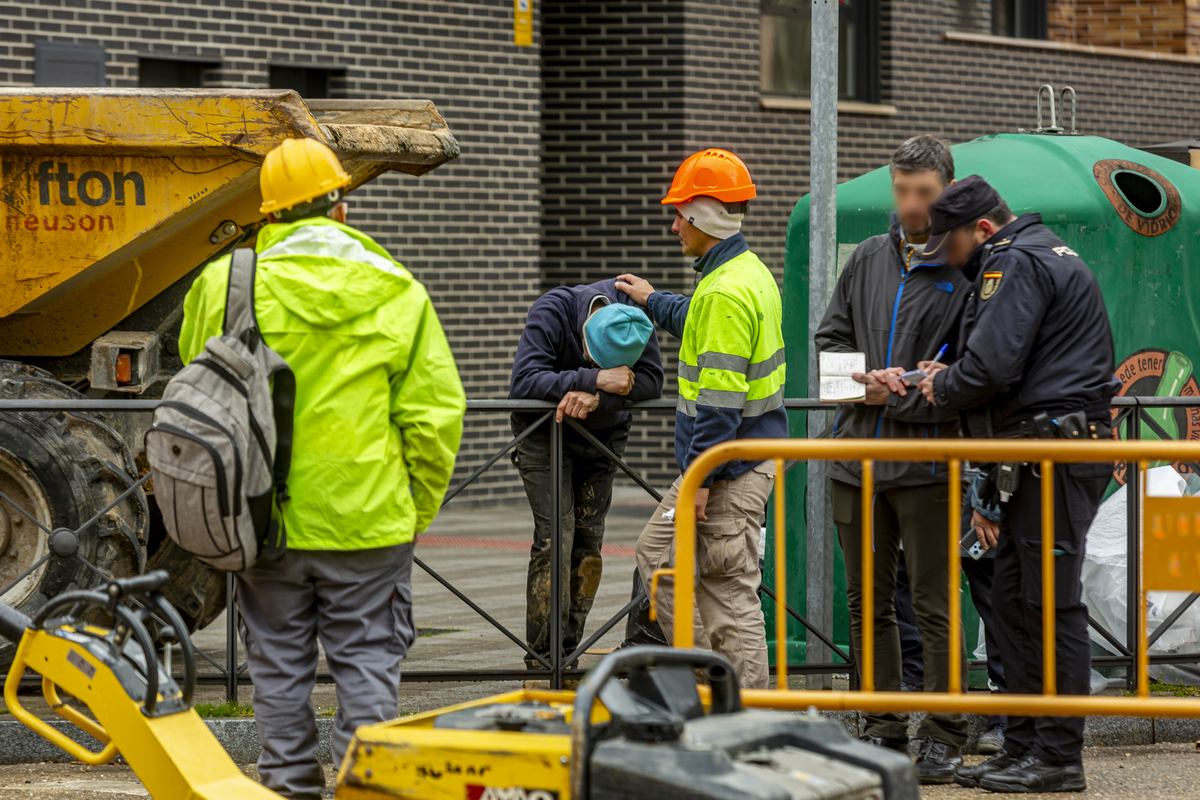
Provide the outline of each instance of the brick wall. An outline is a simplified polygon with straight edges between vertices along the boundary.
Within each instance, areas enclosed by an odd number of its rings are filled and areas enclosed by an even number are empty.
[[[548,0],[542,4],[542,288],[591,282],[631,272],[647,278],[656,288],[689,292],[694,282],[689,260],[679,254],[677,239],[669,232],[674,213],[660,204],[676,167],[688,153],[683,130],[684,4],[679,0],[665,2]],[[673,413],[641,412],[632,430],[626,458],[663,489],[677,476],[672,449]],[[668,381],[664,394],[674,397],[677,341],[660,332]]]
[[[957,143],[991,133],[1032,126],[1035,118],[1035,92],[1038,84],[1073,85],[1079,97],[1079,127],[1086,133],[1113,138],[1134,146],[1193,136],[1200,121],[1200,63],[1182,63],[1029,48],[1022,46],[949,41],[942,35],[949,30],[988,34],[981,15],[964,14],[962,0],[883,0],[881,30],[882,104],[896,107],[895,115],[843,112],[839,116],[839,178],[848,179],[885,164],[896,145],[911,135],[930,131]],[[774,270],[782,266],[784,230],[793,204],[808,190],[809,112],[764,109],[758,99],[758,0],[686,0],[685,126],[689,150],[711,143],[730,148],[745,158],[758,184],[759,199],[753,202],[744,230],[753,247]],[[962,18],[968,23],[962,29],[953,23]]]
[[[1049,40],[1072,43],[1077,43],[1076,9],[1077,5],[1076,0],[1047,0],[1047,31]]]
[[[352,195],[352,222],[374,237],[428,287],[450,339],[469,398],[505,397],[511,361],[528,306],[538,294],[540,87],[539,49],[512,45],[512,0],[444,0],[438,3],[373,0],[323,0],[305,3],[278,3],[255,0],[171,0],[167,2],[115,2],[108,0],[8,0],[0,6],[0,85],[32,85],[35,40],[101,41],[108,50],[107,76],[111,86],[137,86],[138,57],[205,57],[220,65],[204,74],[208,86],[266,88],[269,64],[337,67],[345,72],[330,83],[334,96],[348,98],[432,98],[462,145],[461,158],[419,178],[390,173]],[[469,415],[457,473],[462,477],[509,437],[506,417]],[[514,471],[504,460],[485,475],[473,496],[520,493]]]
[[[1071,36],[1067,40],[1081,44],[1130,48],[1182,54],[1189,52],[1186,34],[1186,0],[1057,0],[1051,3],[1051,14],[1062,19],[1061,27],[1051,27],[1051,38],[1056,38],[1055,33]],[[1073,30],[1067,27],[1069,19],[1073,21]]]

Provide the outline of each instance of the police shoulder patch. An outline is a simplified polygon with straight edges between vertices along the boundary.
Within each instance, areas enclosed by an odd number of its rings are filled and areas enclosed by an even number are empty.
[[[1053,252],[1061,257],[1070,256],[1078,257],[1078,253],[1068,246],[1064,245],[1052,248]]]
[[[998,289],[1003,275],[1003,271],[985,271],[983,275],[983,280],[980,292],[980,300],[988,300]]]

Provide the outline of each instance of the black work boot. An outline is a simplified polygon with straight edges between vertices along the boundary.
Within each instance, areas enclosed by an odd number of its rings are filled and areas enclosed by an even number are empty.
[[[865,734],[859,737],[860,741],[879,747],[892,750],[908,755],[908,743],[907,739],[901,739],[887,738],[869,734]]]
[[[963,764],[960,748],[940,742],[936,742],[926,736],[921,743],[915,766],[920,784],[948,784],[953,782],[957,771]]]
[[[1015,764],[1018,760],[1002,749],[1000,752],[980,764],[972,766],[959,766],[954,779],[955,783],[967,787],[977,787],[982,776],[1001,771]]]
[[[1087,788],[1082,766],[1056,766],[1050,765],[1031,755],[1027,755],[1018,762],[1001,771],[986,774],[980,778],[979,784],[981,788],[994,792],[1015,793],[1068,792],[1081,792]]]

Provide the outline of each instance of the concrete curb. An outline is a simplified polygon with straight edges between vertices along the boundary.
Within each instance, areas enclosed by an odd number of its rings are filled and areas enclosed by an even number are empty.
[[[0,750],[0,764],[7,765],[48,762],[69,763],[74,760],[63,751],[15,720],[0,721],[0,741],[4,742]],[[206,724],[237,765],[256,764],[261,748],[257,727],[252,718],[206,719]],[[333,762],[331,738],[333,719],[317,718],[318,740],[317,756],[321,763],[329,764]],[[46,720],[50,726],[91,750],[100,750],[100,743],[65,720]]]
[[[1089,717],[1085,730],[1085,746],[1115,746],[1194,742],[1200,740],[1200,719],[1158,719],[1123,717]],[[69,763],[73,760],[57,747],[14,720],[0,721],[0,739],[5,745],[0,749],[0,764],[6,765],[49,762]],[[256,763],[261,749],[257,728],[252,718],[206,719],[206,724],[236,763],[243,765]],[[318,735],[318,759],[325,764],[332,763],[331,735],[333,719],[320,717],[317,721]],[[48,724],[90,749],[99,750],[99,743],[64,720],[49,720]],[[861,724],[859,715],[854,712],[829,712],[827,716],[838,719],[854,737],[859,734]],[[986,717],[969,715],[970,732],[966,752],[973,753],[979,734],[986,729]],[[923,715],[915,713],[910,720],[910,735],[914,735]]]

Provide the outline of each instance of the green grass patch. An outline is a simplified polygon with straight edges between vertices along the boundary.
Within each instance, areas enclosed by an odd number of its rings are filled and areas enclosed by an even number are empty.
[[[1151,693],[1157,693],[1168,694],[1177,697],[1200,697],[1200,687],[1185,685],[1168,684],[1154,679],[1150,684],[1150,689]]]
[[[1169,695],[1177,697],[1200,697],[1200,687],[1187,685],[1171,684],[1165,683],[1159,680],[1152,680],[1149,685],[1149,690],[1152,695]],[[1136,692],[1125,692],[1126,696],[1136,696]]]
[[[418,638],[424,638],[442,635],[452,633],[461,632],[465,629],[451,628],[425,628],[417,627],[416,634]]]
[[[200,716],[206,718],[235,718],[250,717],[254,715],[252,704],[233,701],[229,701],[224,703],[218,704],[207,702],[196,702],[193,707]]]

